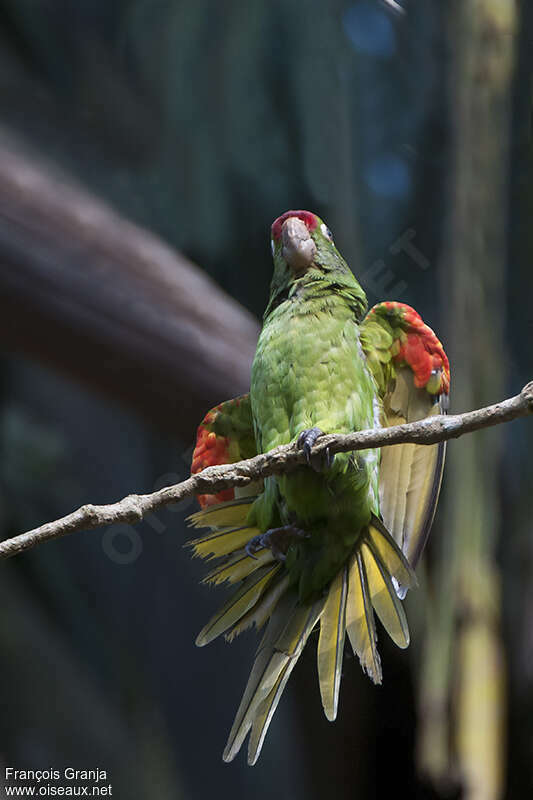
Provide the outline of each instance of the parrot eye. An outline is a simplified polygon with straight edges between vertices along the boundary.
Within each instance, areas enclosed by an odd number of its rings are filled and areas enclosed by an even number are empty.
[[[331,232],[327,226],[323,223],[322,222],[321,229],[321,230],[323,234],[328,240],[332,242],[333,238]]]

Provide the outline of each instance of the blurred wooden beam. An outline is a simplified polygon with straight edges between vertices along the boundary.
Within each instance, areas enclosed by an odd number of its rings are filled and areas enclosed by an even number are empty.
[[[440,516],[442,535],[433,551],[431,602],[427,606],[427,632],[421,686],[418,734],[420,767],[446,797],[453,783],[464,800],[498,800],[505,795],[506,730],[505,663],[500,622],[501,608],[499,567],[496,558],[497,535],[504,534],[506,547],[512,547],[513,538],[500,504],[503,469],[501,432],[481,433],[449,450]],[[450,96],[453,125],[453,153],[450,182],[450,210],[442,273],[441,296],[446,298],[449,325],[444,337],[453,372],[452,397],[457,407],[475,407],[504,392],[509,360],[505,324],[510,145],[518,4],[513,0],[456,0],[449,4]]]
[[[129,221],[67,177],[16,147],[6,134],[0,131],[0,346],[6,351],[23,354],[46,364],[132,408],[167,431],[189,438],[203,413],[215,403],[248,390],[251,362],[259,329],[257,321],[199,269],[152,234]]]

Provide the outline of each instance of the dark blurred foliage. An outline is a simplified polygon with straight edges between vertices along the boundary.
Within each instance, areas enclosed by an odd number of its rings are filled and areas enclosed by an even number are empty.
[[[259,316],[265,304],[270,276],[269,225],[286,208],[310,208],[324,217],[372,302],[388,296],[413,304],[436,329],[451,330],[444,253],[448,234],[451,145],[449,6],[436,0],[405,4],[408,14],[399,15],[377,0],[211,2],[207,0],[4,0],[0,2],[0,96],[3,122],[36,152],[59,164],[134,220],[152,229],[203,267],[232,295]],[[222,766],[220,755],[256,643],[250,634],[228,647],[218,642],[198,651],[193,639],[218,599],[197,584],[203,570],[184,552],[186,506],[159,514],[131,531],[92,532],[47,545],[2,566],[0,622],[2,632],[0,741],[3,762],[21,767],[59,765],[107,768],[119,798],[277,797],[283,800],[331,795],[339,797],[433,797],[414,774],[416,645],[411,656],[382,643],[385,685],[373,689],[353,659],[346,658],[339,719],[333,727],[322,718],[312,647],[304,656],[273,723],[258,767]],[[2,361],[1,470],[2,533],[6,536],[64,514],[86,501],[105,502],[186,475],[191,441],[170,441],[123,411],[35,364],[7,357]],[[533,569],[529,502],[533,470],[531,426],[526,420],[505,430],[500,478],[502,517],[499,558],[502,567],[503,623],[509,667],[509,797],[528,796],[532,790],[533,708]],[[507,330],[497,352],[486,352],[486,368],[503,359],[511,392],[531,378],[531,164],[529,131],[532,10],[524,3],[516,46],[518,61],[513,108],[512,160],[504,294],[500,300]],[[447,536],[437,518],[433,537]]]

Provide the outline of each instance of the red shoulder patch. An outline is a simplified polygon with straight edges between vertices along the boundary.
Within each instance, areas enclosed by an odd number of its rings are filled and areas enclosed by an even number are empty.
[[[305,223],[309,231],[315,230],[318,224],[318,219],[315,214],[304,210],[289,210],[277,218],[273,223],[271,229],[273,241],[278,241],[281,236],[281,229],[283,224],[288,218],[297,217]]]
[[[227,437],[219,436],[209,429],[214,420],[219,406],[207,413],[197,430],[197,437],[191,465],[191,474],[196,474],[209,466],[225,464],[230,462],[229,449],[229,441]],[[222,502],[234,499],[234,488],[228,488],[214,495],[198,495],[197,498],[202,508]]]
[[[413,308],[406,304],[397,302],[386,301],[375,307],[372,311],[380,311],[393,318],[400,326],[406,335],[399,340],[399,347],[394,359],[397,364],[406,363],[413,370],[415,387],[425,388],[433,394],[448,394],[450,385],[450,371],[449,362],[442,344],[430,327],[425,324],[420,316]]]

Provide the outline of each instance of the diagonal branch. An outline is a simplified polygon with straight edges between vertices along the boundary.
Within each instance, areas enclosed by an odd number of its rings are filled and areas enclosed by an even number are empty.
[[[152,233],[133,223],[53,166],[47,165],[10,139],[0,124],[0,295],[3,303],[0,318],[0,350],[12,353],[23,353],[127,405],[169,434],[188,439],[195,425],[198,408],[211,408],[219,398],[247,391],[259,326],[253,316],[223,291],[204,272]]]
[[[213,494],[230,487],[244,486],[259,479],[289,471],[306,462],[305,454],[293,443],[236,463],[210,467],[178,484],[167,487],[150,494],[128,496],[116,503],[100,506],[88,504],[66,516],[0,543],[0,558],[8,558],[30,549],[39,544],[81,530],[88,530],[119,522],[131,523],[140,521],[147,513],[197,494]],[[332,454],[405,443],[428,445],[455,438],[471,432],[533,414],[533,382],[529,382],[522,390],[520,394],[491,406],[457,415],[442,415],[411,423],[391,427],[365,430],[345,435],[333,434],[322,436],[313,448],[312,455],[322,455],[328,450]]]

